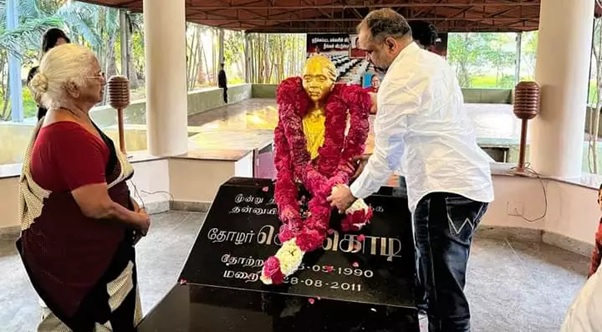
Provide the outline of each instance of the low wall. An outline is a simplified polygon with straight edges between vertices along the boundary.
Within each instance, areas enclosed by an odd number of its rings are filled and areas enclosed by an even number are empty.
[[[496,199],[491,203],[478,231],[486,235],[519,238],[535,243],[542,241],[587,256],[591,251],[600,211],[596,203],[597,190],[556,180],[494,175],[493,180]],[[232,176],[251,177],[253,167],[252,154],[237,162],[221,162],[173,158],[133,163],[136,174],[130,184],[134,192],[142,193],[141,197],[135,196],[148,205],[152,204],[162,206],[161,211],[167,210],[170,199],[184,208],[194,208],[202,202],[205,206],[212,200],[221,184]],[[18,205],[18,177],[0,179],[0,237],[5,233],[15,234],[19,226]]]
[[[269,99],[274,99],[276,95],[277,84],[252,84],[252,97],[254,98]]]
[[[9,164],[17,164],[22,162],[26,147],[31,137],[35,124],[31,123],[0,123],[0,140],[1,144],[0,151],[0,165]],[[125,125],[125,129],[124,133],[126,144],[126,151],[130,152],[147,150],[147,144],[146,125]],[[106,126],[102,126],[103,132],[113,140],[117,146],[119,140],[117,125]],[[189,136],[197,133],[193,131],[189,131]]]
[[[512,104],[512,100],[513,90],[509,89],[483,89],[463,88],[462,90],[464,98],[464,103],[479,104]]]
[[[22,163],[24,153],[31,138],[32,133],[36,123],[24,123],[0,122],[0,165],[5,164]]]
[[[222,89],[216,88],[204,88],[206,89],[188,92],[188,115],[200,113],[226,105],[223,101]],[[146,99],[134,101],[124,110],[124,122],[127,124],[146,124]],[[109,106],[101,106],[93,109],[90,114],[93,120],[101,127],[105,127],[112,126],[117,124],[116,111]],[[228,96],[229,103],[234,103],[251,98],[251,84],[241,84],[228,87]]]

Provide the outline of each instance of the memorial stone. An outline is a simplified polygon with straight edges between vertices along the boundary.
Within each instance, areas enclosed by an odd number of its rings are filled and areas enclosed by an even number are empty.
[[[341,216],[334,212],[331,221],[332,229],[321,250],[307,254],[299,271],[287,278],[282,285],[264,285],[259,279],[264,260],[277,251],[280,244],[277,234],[280,224],[273,198],[274,186],[272,181],[267,179],[232,178],[220,188],[181,273],[179,283],[142,323],[140,331],[160,331],[159,326],[176,330],[189,330],[193,327],[205,331],[241,331],[246,328],[259,331],[351,331],[359,327],[373,331],[418,331],[418,321],[415,300],[415,261],[411,220],[405,193],[397,188],[385,187],[365,200],[374,208],[374,215],[369,225],[359,232],[342,233],[338,227]],[[178,306],[188,314],[175,325],[162,321],[160,317],[182,316],[181,312],[174,312]]]

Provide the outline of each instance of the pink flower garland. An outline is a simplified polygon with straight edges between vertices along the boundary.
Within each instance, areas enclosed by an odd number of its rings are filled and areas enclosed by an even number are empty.
[[[320,247],[328,234],[330,216],[332,209],[326,199],[330,194],[333,187],[338,184],[347,184],[355,169],[352,158],[363,153],[369,130],[369,123],[368,119],[371,102],[369,94],[359,87],[353,86],[335,85],[327,101],[325,108],[325,140],[318,152],[319,156],[316,160],[311,162],[303,129],[303,119],[310,109],[312,102],[307,96],[302,86],[302,78],[295,77],[284,80],[279,86],[277,92],[277,100],[279,111],[279,120],[275,132],[275,165],[277,172],[277,179],[275,185],[275,201],[279,209],[279,217],[283,224],[278,235],[282,243],[296,237],[296,245],[304,252],[312,251]],[[278,260],[273,255],[265,262],[264,271],[275,284],[282,282],[283,277]],[[312,196],[308,204],[309,213],[305,216],[301,216],[297,186],[299,181]],[[352,224],[362,217],[357,215],[346,219],[342,227],[345,232],[352,228]],[[345,136],[348,112],[350,117],[349,133]]]

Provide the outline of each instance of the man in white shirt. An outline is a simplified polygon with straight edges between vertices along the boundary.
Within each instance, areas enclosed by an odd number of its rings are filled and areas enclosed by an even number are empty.
[[[492,182],[489,163],[491,159],[477,145],[475,132],[463,106],[463,96],[454,72],[444,59],[435,54],[422,49],[413,42],[411,28],[401,15],[390,9],[381,9],[369,13],[358,27],[360,48],[366,51],[371,62],[386,73],[376,97],[378,111],[374,122],[375,148],[363,171],[350,187],[341,186],[327,199],[342,212],[358,198],[365,198],[378,190],[395,173],[406,176],[409,210],[412,212],[418,265],[418,276],[425,294],[420,306],[426,310],[429,318],[429,331],[470,331],[470,316],[469,305],[464,293],[466,267],[474,232],[493,197]]]

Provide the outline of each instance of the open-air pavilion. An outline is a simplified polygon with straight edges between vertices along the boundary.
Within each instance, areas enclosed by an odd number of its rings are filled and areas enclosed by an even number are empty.
[[[174,271],[163,273],[154,258],[139,254],[142,272],[146,267],[153,272],[140,276],[146,313],[160,300],[174,283],[202,221],[196,212],[206,213],[221,184],[233,177],[259,177],[270,173],[272,132],[275,122],[275,86],[246,83],[229,88],[232,104],[224,106],[216,101],[221,93],[217,90],[193,96],[187,92],[185,22],[255,33],[354,33],[356,26],[370,10],[385,7],[395,8],[409,20],[424,20],[434,23],[440,32],[517,32],[539,30],[535,80],[542,87],[540,115],[529,122],[529,165],[538,175],[531,178],[512,174],[513,163],[495,163],[492,168],[496,196],[483,220],[470,265],[467,291],[473,307],[475,331],[551,331],[558,328],[569,304],[582,284],[600,211],[595,201],[599,178],[582,173],[584,135],[593,19],[601,11],[594,0],[462,0],[370,1],[338,0],[90,0],[85,2],[144,13],[147,100],[132,106],[146,111],[146,124],[129,130],[146,133],[148,151],[134,153],[132,159],[136,172],[132,185],[152,212],[157,213],[158,229],[141,248]],[[493,97],[486,91],[466,89],[466,104],[475,114],[477,130],[494,131],[500,120],[513,124],[512,136],[520,136],[520,125],[511,113],[511,92]],[[13,230],[19,224],[16,200],[18,177],[0,178],[0,199],[0,209],[6,217],[0,224],[0,229]],[[247,41],[245,51],[246,70],[251,72],[250,45]],[[503,104],[506,113],[497,115],[495,103]],[[144,299],[144,287],[153,288]],[[225,37],[220,33],[221,50]],[[201,129],[189,130],[193,124]]]

